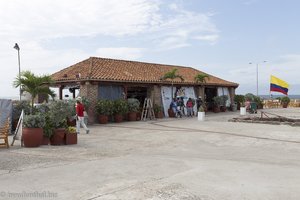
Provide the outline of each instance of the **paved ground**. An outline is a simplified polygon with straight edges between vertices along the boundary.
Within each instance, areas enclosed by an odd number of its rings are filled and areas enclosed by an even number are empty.
[[[127,122],[119,124],[97,125],[91,126],[91,135],[79,134],[79,144],[64,146],[45,146],[37,148],[21,148],[18,140],[9,150],[0,149],[1,162],[0,167],[0,199],[80,199],[85,200],[146,199],[227,200],[255,200],[264,199],[281,200],[300,199],[300,127],[293,127],[285,125],[271,125],[227,122],[230,118],[238,116],[239,113],[228,112],[216,114],[209,113],[205,122],[199,122],[196,118],[168,119],[145,122]],[[290,117],[300,118],[300,109],[274,109],[268,111]]]

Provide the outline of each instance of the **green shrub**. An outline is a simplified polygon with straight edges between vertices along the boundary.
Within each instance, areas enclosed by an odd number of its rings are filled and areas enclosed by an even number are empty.
[[[25,115],[23,121],[23,127],[26,128],[43,128],[45,125],[45,116],[41,114],[36,114],[34,115]]]
[[[128,107],[129,112],[137,112],[139,111],[140,103],[138,99],[134,98],[129,98],[127,99]]]
[[[286,96],[285,96],[280,99],[281,101],[281,103],[286,103],[286,104],[290,103],[290,98]]]
[[[128,111],[128,106],[127,101],[126,101],[123,99],[117,99],[119,100],[114,100],[113,103],[113,114],[120,114],[122,115],[127,113]]]
[[[99,101],[98,99],[96,106],[95,105],[96,113],[99,115],[109,115],[113,114],[113,102],[110,100],[100,99]]]
[[[243,95],[235,95],[234,98],[234,102],[242,104],[245,102],[245,96]]]
[[[162,107],[156,104],[154,104],[153,108],[155,113],[161,112],[162,111]]]

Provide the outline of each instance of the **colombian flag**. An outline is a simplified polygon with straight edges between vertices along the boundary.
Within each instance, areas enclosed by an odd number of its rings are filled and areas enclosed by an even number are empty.
[[[271,75],[270,86],[270,91],[273,91],[282,93],[286,95],[287,95],[288,91],[289,84],[286,82],[276,77]]]

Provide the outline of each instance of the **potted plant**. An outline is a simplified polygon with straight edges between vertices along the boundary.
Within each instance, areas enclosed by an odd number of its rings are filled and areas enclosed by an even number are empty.
[[[76,100],[74,99],[70,100],[68,100],[67,103],[68,108],[66,109],[67,111],[67,125],[70,126],[76,126],[76,117],[75,119],[76,113]]]
[[[155,117],[158,118],[163,118],[163,116],[162,107],[156,104],[154,104],[153,109],[154,109]]]
[[[52,137],[53,133],[53,125],[48,114],[48,112],[45,116],[45,124],[43,128],[43,140],[42,144],[44,145],[48,145],[50,142],[50,138]]]
[[[73,144],[77,144],[77,137],[76,128],[72,126],[69,126],[67,129],[65,137],[65,144],[68,145]]]
[[[24,113],[24,114],[29,115],[31,110],[30,102],[29,101],[25,101],[23,100],[21,101],[13,101],[13,105],[12,118],[12,129],[13,131],[16,130],[17,125],[19,120],[19,118],[23,109]]]
[[[96,106],[95,105],[96,112],[98,115],[99,122],[100,124],[104,124],[108,123],[108,116],[112,114],[113,112],[113,102],[109,100],[101,99],[99,101],[98,99]]]
[[[216,113],[220,112],[220,107],[222,103],[223,100],[222,99],[220,96],[217,96],[213,97],[213,99],[214,106],[213,107],[213,111]]]
[[[205,114],[204,107],[201,105],[199,108],[198,113],[197,117],[198,115],[198,121],[204,121],[205,119]]]
[[[48,98],[49,94],[54,99],[55,95],[54,91],[49,88],[45,83],[52,83],[52,81],[51,76],[47,75],[38,76],[33,73],[30,71],[23,71],[15,80],[13,84],[17,89],[17,87],[21,87],[21,93],[26,92],[30,94],[31,96],[31,113],[33,113],[34,103],[35,98],[39,95],[44,95]]]
[[[263,109],[263,105],[264,105],[262,98],[261,98],[258,96],[254,96],[254,102],[256,103],[257,107],[257,109]]]
[[[43,128],[43,140],[42,145],[48,145],[50,142],[50,138],[53,134],[53,125],[51,119],[50,121],[49,113],[50,109],[48,104],[44,103],[42,104],[37,105],[39,106],[34,107],[34,113],[38,113],[42,114],[45,118],[45,124]]]
[[[287,108],[290,102],[290,98],[287,96],[285,96],[280,99],[281,101],[281,105],[284,107],[282,108]]]
[[[62,145],[66,142],[64,142],[65,134],[65,130],[67,127],[67,121],[66,119],[71,116],[70,115],[68,104],[69,103],[60,100],[59,101],[55,101],[50,104],[49,107],[50,108],[49,112],[49,116],[54,130],[53,134],[50,139],[51,145]]]
[[[237,110],[240,110],[241,104],[243,104],[245,101],[245,96],[243,95],[235,95],[234,97],[234,101],[237,105]]]
[[[220,109],[223,113],[224,112],[226,111],[226,103],[228,99],[228,96],[226,95],[222,95],[220,96],[221,100]]]
[[[136,121],[137,115],[138,110],[139,112],[140,103],[138,99],[134,98],[129,98],[127,99],[128,107],[128,112],[129,110],[128,116],[128,120],[131,121]]]
[[[128,106],[127,101],[126,101],[123,99],[117,99],[119,100],[114,100],[113,103],[113,111],[115,122],[117,122],[118,123],[123,121],[123,115],[127,113],[128,111]]]
[[[45,118],[44,116],[40,114],[35,114],[37,115],[25,115],[23,121],[23,125],[22,136],[23,142],[25,147],[37,147],[41,145],[43,140],[43,128],[45,125]]]

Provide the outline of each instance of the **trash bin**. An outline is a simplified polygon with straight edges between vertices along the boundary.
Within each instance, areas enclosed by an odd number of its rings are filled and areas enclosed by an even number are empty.
[[[251,102],[250,105],[250,111],[249,112],[253,114],[253,113],[257,113],[257,106],[256,102]]]
[[[233,112],[236,112],[237,110],[237,103],[233,103],[235,104],[231,104],[231,108]]]
[[[246,108],[244,107],[240,107],[240,115],[246,115]]]

